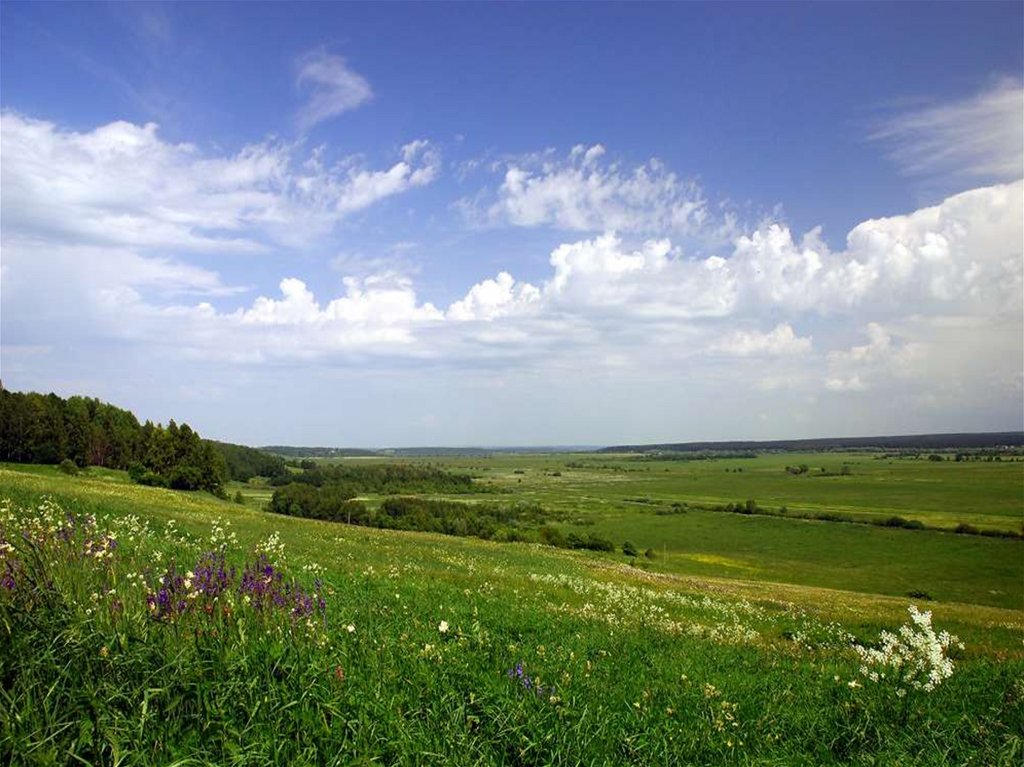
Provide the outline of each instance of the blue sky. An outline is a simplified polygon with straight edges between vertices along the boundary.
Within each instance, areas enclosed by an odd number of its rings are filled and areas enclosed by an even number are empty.
[[[99,395],[154,419],[185,419],[210,436],[252,443],[337,444],[562,444],[1022,428],[1021,130],[1024,15],[1020,3],[856,4],[3,4],[0,8],[0,80],[3,243],[0,363],[6,387]]]

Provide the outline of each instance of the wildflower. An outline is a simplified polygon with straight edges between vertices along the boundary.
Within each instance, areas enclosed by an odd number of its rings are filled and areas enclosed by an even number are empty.
[[[340,682],[344,682],[346,678],[345,671],[341,665],[337,665],[334,670],[334,677],[336,681]]]
[[[356,629],[354,625],[352,624],[348,624],[346,628],[346,629],[350,634],[354,633]]]
[[[99,656],[105,658],[109,656],[109,648],[106,646],[102,646],[99,651]]]
[[[446,621],[442,620],[438,625],[438,631],[443,634],[447,633],[449,629],[449,625]]]
[[[859,672],[873,682],[886,678],[886,673],[874,669],[890,669],[899,698],[906,694],[905,685],[917,690],[932,691],[953,673],[954,664],[946,652],[952,647],[964,648],[958,638],[944,631],[936,634],[931,626],[931,611],[921,612],[912,604],[909,608],[911,622],[900,627],[897,634],[882,630],[880,637],[881,647],[877,649],[855,645],[854,648],[863,662]]]

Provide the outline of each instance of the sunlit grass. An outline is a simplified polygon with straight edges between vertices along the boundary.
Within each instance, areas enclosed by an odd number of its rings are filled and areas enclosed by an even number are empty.
[[[1019,611],[965,604],[932,604],[934,625],[958,634],[966,647],[953,652],[954,672],[932,691],[913,690],[906,697],[865,677],[852,642],[875,647],[881,632],[906,624],[909,599],[738,579],[686,577],[637,569],[615,556],[354,527],[275,516],[212,498],[122,484],[107,479],[1,472],[0,497],[10,498],[3,527],[20,530],[33,520],[96,517],[94,541],[118,540],[110,555],[83,560],[54,547],[38,567],[52,582],[30,606],[5,600],[0,646],[0,761],[166,764],[182,759],[221,764],[363,763],[526,764],[678,764],[711,763],[820,764],[1012,764],[1019,755],[1024,721],[1024,615]],[[185,576],[206,551],[224,549],[227,565],[243,570],[258,548],[274,541],[272,565],[307,594],[322,584],[326,623],[279,612],[267,617],[247,612],[237,589],[207,613],[204,600],[172,621],[154,615],[147,598],[156,594],[171,563]]]

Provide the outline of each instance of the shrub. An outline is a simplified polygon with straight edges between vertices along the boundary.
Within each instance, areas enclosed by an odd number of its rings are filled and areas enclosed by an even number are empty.
[[[633,543],[629,541],[627,541],[622,544],[622,551],[623,555],[631,557],[636,557],[638,554],[637,550]]]
[[[172,489],[181,490],[195,490],[200,489],[203,485],[203,478],[202,473],[197,467],[191,466],[178,466],[170,472],[169,480],[169,484]]]
[[[852,515],[844,513],[832,512],[825,512],[821,513],[812,514],[811,518],[822,521],[850,523],[854,522]]]
[[[568,548],[567,538],[559,529],[549,525],[545,525],[539,529],[539,537],[541,542],[547,545],[562,548]]]
[[[917,520],[911,520],[898,516],[893,516],[874,522],[874,524],[887,527],[896,527],[908,529],[924,529],[924,524]]]
[[[160,487],[167,487],[168,485],[167,480],[162,476],[152,471],[144,470],[143,472],[135,481],[139,484],[147,486]]]
[[[61,472],[70,476],[76,476],[79,472],[79,468],[74,462],[66,458],[61,461],[58,467]]]
[[[589,534],[585,539],[580,537],[574,533],[569,533],[567,537],[567,543],[570,548],[591,550],[595,551],[614,552],[615,546],[611,541]]]

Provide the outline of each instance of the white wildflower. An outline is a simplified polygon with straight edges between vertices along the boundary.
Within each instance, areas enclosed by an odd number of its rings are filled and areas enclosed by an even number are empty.
[[[964,648],[958,638],[944,631],[936,634],[931,626],[931,611],[921,612],[912,604],[909,609],[911,622],[901,627],[896,634],[886,631],[881,632],[879,649],[855,645],[854,648],[862,660],[861,673],[873,682],[886,678],[885,670],[892,670],[892,682],[897,686],[896,694],[901,697],[906,694],[905,685],[917,690],[931,691],[953,674],[954,664],[946,654],[951,647]]]

